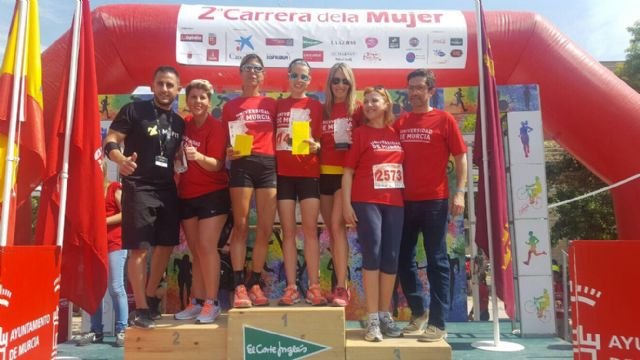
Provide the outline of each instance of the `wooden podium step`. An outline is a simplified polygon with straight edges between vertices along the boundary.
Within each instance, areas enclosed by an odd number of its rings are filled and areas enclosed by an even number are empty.
[[[223,314],[217,319],[215,324],[195,324],[193,320],[178,321],[173,319],[173,315],[163,315],[162,319],[156,321],[156,329],[143,329],[131,327],[126,330],[124,355],[126,359],[147,359],[151,360],[162,359],[176,359],[180,360],[199,359],[227,359],[227,315]]]
[[[162,319],[156,321],[156,329],[127,328],[124,353],[126,359],[176,359],[180,360],[203,359],[261,360],[266,359],[352,359],[357,360],[398,359],[403,360],[428,359],[451,360],[451,347],[444,341],[433,343],[421,343],[414,338],[385,339],[377,344],[363,340],[364,330],[345,330],[345,316],[343,308],[300,306],[291,307],[270,307],[230,310],[228,314],[222,314],[215,324],[199,325],[191,321],[178,321],[173,319],[173,315],[164,315]]]
[[[247,360],[256,359],[287,359],[308,358],[320,360],[325,359],[344,359],[345,353],[345,318],[344,309],[331,307],[292,306],[294,307],[268,307],[230,310],[228,316],[228,350],[229,359],[236,360],[243,359]]]
[[[378,359],[409,360],[427,359],[448,360],[452,359],[452,350],[449,344],[444,341],[429,343],[418,342],[416,337],[390,338],[386,338],[381,342],[369,342],[364,340],[365,329],[346,330],[346,360],[359,360],[363,359],[370,360]]]

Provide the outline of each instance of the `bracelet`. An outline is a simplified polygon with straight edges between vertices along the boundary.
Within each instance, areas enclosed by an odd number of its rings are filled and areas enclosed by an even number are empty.
[[[458,188],[456,191],[456,193],[466,193],[467,191],[467,189],[463,188]]]
[[[116,150],[120,150],[120,147],[118,143],[112,141],[110,142],[105,143],[104,148],[104,153],[107,158],[110,159],[109,155],[111,151]]]

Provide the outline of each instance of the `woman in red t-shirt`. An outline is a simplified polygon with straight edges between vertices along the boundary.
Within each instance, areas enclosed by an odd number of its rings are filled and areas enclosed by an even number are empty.
[[[177,320],[188,320],[195,319],[197,323],[213,323],[221,312],[217,299],[219,286],[220,260],[217,248],[218,240],[231,208],[227,172],[224,166],[226,154],[226,132],[221,122],[213,118],[209,112],[211,98],[213,91],[211,84],[206,80],[197,79],[190,82],[186,89],[187,105],[191,114],[184,118],[186,124],[183,139],[183,148],[187,161],[187,170],[180,175],[178,188],[180,200],[180,216],[183,228],[192,256],[192,292],[193,298],[184,310],[174,315]]]
[[[389,311],[398,265],[398,259],[404,214],[402,189],[404,185],[403,166],[404,155],[398,134],[390,125],[393,121],[392,104],[388,92],[380,87],[364,89],[364,112],[366,119],[365,124],[354,130],[353,143],[346,156],[342,181],[344,213],[345,223],[356,226],[362,254],[362,273],[366,307],[369,317],[365,341],[381,341],[383,334],[388,337],[401,337],[403,332],[395,324]]]
[[[301,297],[296,282],[297,249],[296,244],[296,200],[300,201],[302,228],[304,236],[304,254],[308,277],[308,284],[300,284],[307,289],[305,300],[315,306],[326,305],[327,301],[322,294],[319,282],[319,245],[317,233],[317,222],[319,211],[319,177],[320,171],[318,155],[320,144],[317,140],[321,136],[322,107],[321,103],[306,96],[305,92],[311,80],[309,63],[302,59],[293,59],[288,68],[290,97],[279,100],[277,106],[276,131],[277,187],[278,211],[283,234],[283,242],[282,246],[287,285],[278,305],[292,305],[300,301]],[[299,154],[299,146],[295,133],[298,126],[309,132],[309,137],[301,141],[309,146],[307,154]]]
[[[322,123],[322,128],[320,162],[320,208],[324,223],[331,236],[330,248],[332,253],[332,262],[337,282],[333,292],[332,305],[346,307],[349,303],[350,297],[347,284],[349,248],[342,211],[342,197],[341,182],[345,154],[351,143],[351,130],[361,122],[362,114],[362,107],[356,100],[356,84],[352,69],[346,63],[336,63],[329,71],[325,91],[324,117]]]
[[[264,67],[262,59],[257,54],[248,54],[240,62],[240,72],[242,83],[242,95],[226,103],[223,109],[223,122],[228,131],[228,142],[231,146],[226,153],[231,158],[230,175],[230,190],[234,223],[230,246],[235,288],[233,307],[244,308],[253,306],[267,306],[269,302],[261,287],[261,273],[266,261],[269,240],[271,236],[276,210],[276,183],[277,179],[273,136],[276,111],[276,100],[260,95],[260,88],[264,80]],[[252,272],[245,284],[244,271],[249,223],[250,200],[255,190],[257,221],[256,236],[252,254]],[[241,154],[249,147],[249,154]]]

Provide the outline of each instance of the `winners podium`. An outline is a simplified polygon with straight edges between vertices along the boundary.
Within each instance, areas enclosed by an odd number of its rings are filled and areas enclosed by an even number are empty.
[[[344,309],[336,307],[314,307],[301,305],[288,307],[257,307],[246,309],[233,309],[219,317],[215,324],[196,325],[191,321],[175,321],[172,315],[164,315],[162,319],[157,321],[155,329],[128,328],[126,332],[125,359],[229,359],[233,360],[270,359],[365,359],[369,360],[380,359],[407,360],[431,358],[436,359],[451,359],[451,347],[444,341],[432,343],[421,343],[411,337],[392,339],[386,338],[381,342],[375,343],[364,341],[364,329],[346,330]]]

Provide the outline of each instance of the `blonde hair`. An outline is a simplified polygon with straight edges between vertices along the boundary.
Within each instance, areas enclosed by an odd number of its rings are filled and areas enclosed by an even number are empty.
[[[392,110],[392,106],[391,97],[388,91],[384,87],[380,86],[374,87],[368,87],[364,89],[363,96],[365,97],[371,93],[376,93],[382,96],[386,103],[387,107],[384,113],[384,117],[383,119],[384,125],[390,125],[395,119]],[[365,117],[367,123],[370,120]]]
[[[356,105],[356,87],[355,78],[352,69],[347,63],[340,62],[333,65],[329,71],[325,88],[325,100],[324,109],[326,118],[330,118],[335,101],[331,87],[333,78],[338,70],[342,70],[345,77],[350,83],[350,86],[345,101],[347,109],[347,116],[351,117],[355,111]]]
[[[208,98],[211,99],[211,98],[213,94],[213,87],[211,83],[207,80],[203,79],[194,79],[186,86],[185,91],[185,95],[188,97],[191,90],[195,89],[199,89],[205,91]]]

